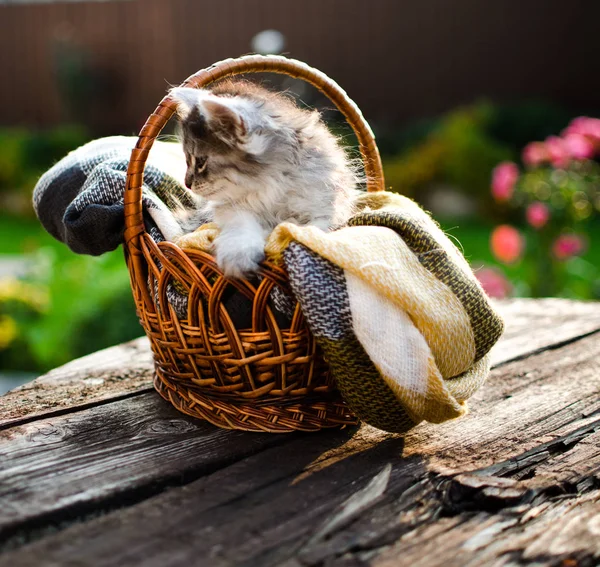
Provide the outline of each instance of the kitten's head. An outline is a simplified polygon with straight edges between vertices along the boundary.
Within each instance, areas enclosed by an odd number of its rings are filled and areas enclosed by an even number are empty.
[[[239,200],[265,190],[268,185],[285,185],[300,165],[302,147],[315,134],[332,137],[321,122],[318,113],[302,109],[284,95],[271,92],[255,84],[240,81],[220,83],[211,90],[187,88],[174,88],[170,94],[178,104],[178,115],[180,120],[183,146],[187,162],[186,185],[194,192],[208,199],[221,200]]]

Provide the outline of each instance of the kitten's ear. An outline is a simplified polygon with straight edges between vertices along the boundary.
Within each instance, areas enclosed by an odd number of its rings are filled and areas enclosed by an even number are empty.
[[[176,112],[180,119],[185,119],[193,109],[199,106],[200,101],[202,97],[206,92],[199,89],[181,87],[177,87],[170,90],[170,97],[178,104]]]
[[[169,93],[178,105],[177,112],[183,124],[197,137],[203,137],[210,134],[228,143],[241,141],[247,133],[246,124],[239,111],[229,99],[216,96],[209,91],[201,89],[185,88],[173,88]]]
[[[203,114],[206,118],[210,130],[212,134],[226,142],[242,141],[247,133],[246,123],[237,108],[226,99],[218,97],[212,96],[201,100],[200,105]]]
[[[170,94],[171,98],[177,103],[177,107],[176,111],[182,125],[190,131],[194,137],[199,138],[205,137],[207,132],[206,124],[206,120],[200,111],[200,106],[201,100],[208,92],[198,89],[178,87],[171,89]]]

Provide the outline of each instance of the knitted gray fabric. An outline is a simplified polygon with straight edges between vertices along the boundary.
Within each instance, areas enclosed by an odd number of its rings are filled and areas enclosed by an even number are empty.
[[[38,218],[49,233],[66,244],[76,253],[98,255],[116,248],[123,242],[124,222],[124,210],[123,197],[128,162],[137,137],[110,137],[93,141],[68,154],[40,178],[33,192],[33,203]],[[201,202],[184,187],[180,177],[185,171],[185,161],[183,153],[176,144],[157,141],[150,153],[144,175],[143,197],[144,219],[148,231],[157,242],[163,240],[161,224],[168,218],[170,222],[183,222],[185,216],[173,215],[173,211],[197,211]]]

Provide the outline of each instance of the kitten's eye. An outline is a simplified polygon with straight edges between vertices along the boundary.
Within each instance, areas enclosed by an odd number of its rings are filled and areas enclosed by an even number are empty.
[[[207,157],[197,157],[195,162],[196,168],[196,173],[201,173],[206,169],[207,161]]]

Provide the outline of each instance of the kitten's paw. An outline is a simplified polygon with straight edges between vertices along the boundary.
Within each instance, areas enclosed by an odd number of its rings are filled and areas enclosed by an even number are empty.
[[[233,242],[229,241],[221,242],[218,239],[215,243],[217,263],[227,278],[242,278],[256,272],[259,268],[259,264],[265,257],[263,242]]]

